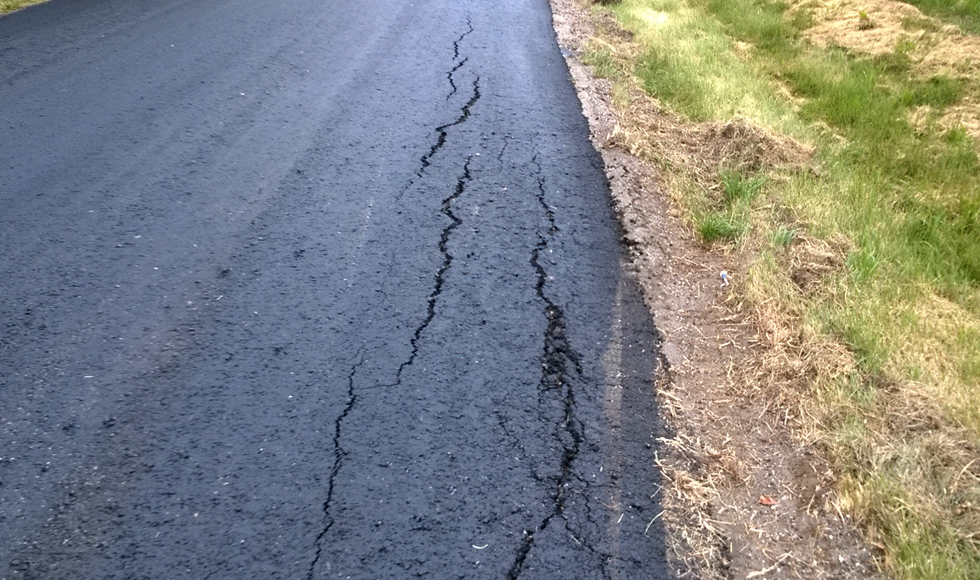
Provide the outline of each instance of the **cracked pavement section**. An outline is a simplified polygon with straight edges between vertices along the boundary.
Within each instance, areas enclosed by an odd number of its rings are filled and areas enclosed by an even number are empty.
[[[446,97],[447,101],[455,95],[458,89],[455,83],[454,75],[461,67],[465,65],[468,59],[460,57],[460,44],[467,36],[473,32],[472,22],[471,18],[467,18],[467,22],[468,30],[461,35],[453,44],[453,54],[454,66],[447,74],[448,81],[452,89],[448,96]]]
[[[530,263],[537,275],[536,294],[544,306],[544,314],[547,320],[543,340],[541,391],[540,398],[554,397],[563,402],[564,416],[557,425],[556,438],[561,444],[563,451],[552,497],[554,508],[533,531],[523,530],[523,537],[514,562],[507,574],[508,580],[516,580],[520,575],[534,542],[534,537],[547,528],[553,518],[562,516],[564,508],[563,501],[572,473],[572,464],[578,454],[582,439],[582,429],[576,418],[576,407],[573,381],[581,378],[580,356],[571,348],[566,335],[566,324],[564,311],[547,296],[545,289],[549,277],[540,260],[541,252],[548,248],[548,242],[558,231],[553,210],[545,201],[545,186],[537,156],[531,162],[536,168],[535,175],[538,181],[537,200],[547,219],[547,230],[538,234],[539,241],[531,253]]]
[[[601,160],[593,148],[543,1],[364,0],[360,3],[134,0],[123,2],[52,2],[0,19],[1,142],[21,143],[0,173],[0,297],[0,378],[5,390],[0,416],[0,578],[78,578],[338,578],[657,579],[666,577],[655,458],[659,426],[653,388],[660,338],[627,270]]]
[[[341,444],[342,428],[343,421],[350,412],[357,401],[357,397],[354,387],[354,377],[359,366],[364,362],[362,357],[353,367],[348,377],[347,396],[346,406],[343,411],[337,418],[334,425],[333,443],[334,451],[334,462],[329,475],[326,498],[323,504],[324,528],[317,536],[315,542],[315,554],[306,578],[313,578],[315,570],[322,554],[322,539],[329,531],[334,522],[331,516],[331,506],[333,498],[335,479],[341,468],[345,453]]]

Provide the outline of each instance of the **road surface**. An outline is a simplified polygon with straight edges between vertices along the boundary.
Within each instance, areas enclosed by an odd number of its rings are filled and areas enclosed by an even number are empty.
[[[659,433],[652,380],[658,361],[656,330],[625,268],[607,184],[554,36],[547,0],[291,0],[56,0],[0,19],[0,579],[663,578],[665,571],[655,455]]]

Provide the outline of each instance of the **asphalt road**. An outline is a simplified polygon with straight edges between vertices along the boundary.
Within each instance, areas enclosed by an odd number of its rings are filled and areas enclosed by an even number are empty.
[[[0,579],[388,578],[611,579],[665,577],[655,453],[659,430],[651,380],[658,360],[656,331],[624,267],[609,191],[553,34],[547,0],[291,0],[57,0],[0,19]]]

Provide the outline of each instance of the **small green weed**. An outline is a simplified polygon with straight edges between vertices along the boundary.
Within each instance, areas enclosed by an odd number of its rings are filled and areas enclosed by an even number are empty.
[[[704,242],[709,243],[720,241],[734,241],[743,236],[747,229],[747,223],[733,212],[729,211],[724,213],[710,212],[697,221],[696,227],[700,237]]]
[[[720,175],[720,180],[724,189],[727,201],[732,204],[739,202],[751,202],[761,190],[766,181],[766,177],[763,175],[752,177],[748,177],[739,172],[724,171]]]
[[[793,228],[780,228],[770,233],[770,239],[775,246],[784,248],[789,246],[797,237],[797,230]]]
[[[859,17],[858,28],[861,30],[869,30],[875,28],[875,23],[871,20],[866,11],[860,9],[859,13]]]

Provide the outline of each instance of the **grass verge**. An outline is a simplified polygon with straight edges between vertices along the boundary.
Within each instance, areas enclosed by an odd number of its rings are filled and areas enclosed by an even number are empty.
[[[801,436],[818,442],[838,473],[838,505],[863,523],[871,540],[883,547],[886,566],[901,579],[980,579],[980,175],[976,134],[949,112],[977,99],[980,88],[969,72],[980,53],[938,51],[950,31],[928,17],[933,12],[965,24],[978,13],[974,2],[945,3],[902,18],[893,32],[878,13],[857,10],[841,20],[844,31],[828,42],[815,36],[831,8],[820,0],[792,4],[773,0],[624,0],[609,9],[632,38],[596,40],[586,56],[597,72],[619,82],[615,91],[626,120],[613,136],[626,148],[659,164],[669,186],[701,240],[740,255],[746,271],[737,291],[769,339],[769,352],[743,380],[794,406]],[[630,86],[638,86],[657,100],[663,114],[655,118],[631,106]],[[872,50],[840,39],[872,37],[892,42]],[[909,7],[885,1],[883,11]],[[666,129],[661,117],[670,118],[675,130]]]
[[[974,34],[980,33],[980,0],[909,0],[909,3],[918,7],[925,13],[954,23]]]
[[[46,0],[0,0],[0,15],[2,15],[31,5],[40,3]]]

